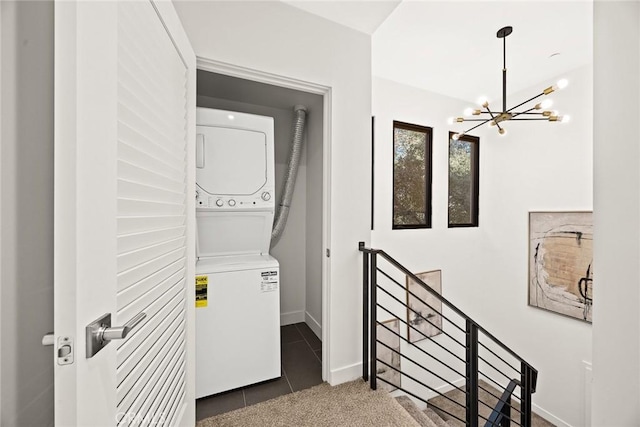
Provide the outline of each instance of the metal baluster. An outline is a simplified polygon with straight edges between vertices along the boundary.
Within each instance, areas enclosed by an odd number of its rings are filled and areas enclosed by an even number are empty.
[[[467,318],[466,323],[466,411],[466,426],[478,426],[478,326]]]
[[[370,383],[371,389],[376,390],[377,388],[377,344],[377,308],[376,310],[377,302],[376,294],[377,278],[377,254],[372,251],[370,261],[370,311],[369,315],[370,319]]]
[[[364,381],[368,381],[368,371],[369,367],[368,365],[369,357],[368,350],[369,342],[368,338],[369,332],[368,328],[369,316],[369,293],[368,295],[369,287],[369,252],[363,252],[363,297],[362,302],[363,314],[362,321],[363,329],[362,342],[363,346],[362,350],[363,372],[362,376]],[[361,251],[364,247],[364,242],[359,242],[359,248]]]
[[[508,400],[503,404],[501,412],[503,416],[501,419],[500,424],[501,427],[510,427],[511,407],[511,394],[508,394]]]
[[[531,414],[532,406],[531,393],[532,389],[531,378],[531,369],[525,362],[521,362],[521,385],[522,383],[521,391],[522,395],[521,404],[521,423],[522,427],[531,427]]]

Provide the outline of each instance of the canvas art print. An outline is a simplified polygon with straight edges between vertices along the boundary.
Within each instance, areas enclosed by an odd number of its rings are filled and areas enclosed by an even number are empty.
[[[379,361],[376,368],[377,376],[386,381],[379,381],[378,385],[389,391],[392,391],[399,387],[401,383],[400,365],[401,361],[400,354],[400,339],[399,335],[400,329],[398,319],[392,319],[377,325],[376,338],[377,336],[377,358],[398,370],[393,369]]]
[[[593,302],[592,298],[594,270],[593,265],[593,224],[591,212],[530,212],[529,217],[529,305],[541,308],[586,321],[591,323]]]
[[[442,333],[442,304],[440,300],[428,291],[421,285],[407,276],[407,311],[408,331],[408,338],[411,343],[416,342]],[[442,294],[441,270],[420,273],[417,273],[416,276],[438,293]]]

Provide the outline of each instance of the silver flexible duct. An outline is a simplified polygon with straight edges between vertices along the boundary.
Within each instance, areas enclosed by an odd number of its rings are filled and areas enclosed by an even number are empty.
[[[285,228],[293,195],[298,168],[302,151],[303,136],[307,110],[305,106],[299,105],[295,105],[294,110],[295,118],[293,130],[293,139],[281,191],[280,196],[280,202],[275,211],[275,215],[274,224],[271,237],[271,246],[274,246],[279,240]]]

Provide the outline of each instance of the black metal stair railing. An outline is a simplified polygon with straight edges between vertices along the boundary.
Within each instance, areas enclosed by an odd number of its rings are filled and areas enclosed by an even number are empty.
[[[474,427],[482,423],[486,426],[531,426],[532,410],[531,396],[536,390],[537,370],[485,329],[381,249],[366,248],[361,241],[358,248],[363,254],[363,377],[374,390],[380,384],[390,390],[397,390],[412,397],[450,419]],[[409,288],[409,279],[432,297],[429,303]],[[431,314],[427,315],[409,304],[409,298],[429,308]],[[418,327],[420,322],[438,332],[430,335]],[[439,310],[432,305],[434,300],[443,305]],[[418,324],[408,321],[411,316],[418,320]],[[400,283],[399,275],[407,280],[406,284]],[[434,323],[436,316],[442,318]]]

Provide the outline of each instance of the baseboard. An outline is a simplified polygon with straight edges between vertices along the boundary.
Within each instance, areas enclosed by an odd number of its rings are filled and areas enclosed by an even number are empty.
[[[298,311],[294,311],[280,314],[280,326],[284,326],[292,324],[304,322],[305,320],[305,312],[302,310]]]
[[[573,427],[573,426],[542,408],[533,402],[532,406],[535,413],[546,420],[558,427]]]
[[[320,323],[312,316],[307,312],[305,312],[305,322],[319,339],[322,341],[322,327]]]
[[[327,380],[328,383],[333,386],[357,379],[357,378],[362,376],[362,363],[358,361],[358,363],[333,370],[329,372],[329,377]]]

